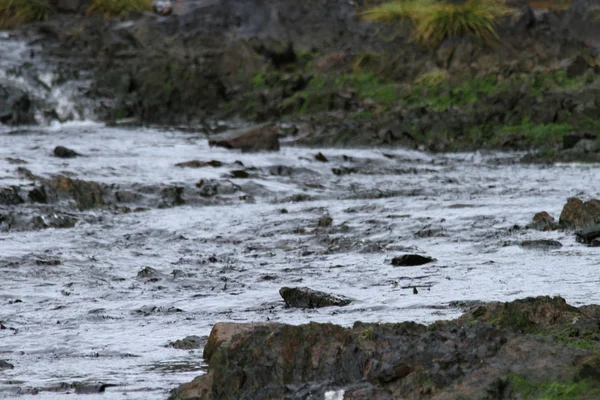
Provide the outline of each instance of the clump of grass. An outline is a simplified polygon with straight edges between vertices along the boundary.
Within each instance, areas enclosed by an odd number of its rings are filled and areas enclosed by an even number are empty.
[[[496,20],[510,11],[500,0],[469,0],[461,4],[448,3],[429,0],[395,0],[391,2],[368,8],[360,14],[363,19],[371,21],[410,21],[414,26],[414,32],[415,40],[422,44],[434,47],[446,38],[457,37],[470,37],[490,44],[500,39],[496,29]]]
[[[0,29],[14,28],[26,23],[45,20],[54,11],[49,0],[0,0]]]
[[[429,88],[433,88],[438,87],[444,83],[448,82],[448,72],[444,70],[438,69],[433,70],[422,74],[416,78],[414,83],[417,85]]]
[[[96,13],[102,14],[106,17],[116,17],[121,16],[130,11],[152,11],[152,0],[93,0],[87,11],[88,15]]]

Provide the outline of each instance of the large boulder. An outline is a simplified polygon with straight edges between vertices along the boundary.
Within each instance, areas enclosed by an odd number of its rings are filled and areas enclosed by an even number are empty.
[[[370,324],[356,323],[352,328],[316,323],[294,326],[281,324],[256,326],[238,333],[227,343],[218,348],[209,360],[208,373],[174,390],[171,400],[321,398],[340,399],[501,399],[546,398],[548,388],[561,393],[584,377],[588,379],[581,399],[595,399],[599,395],[600,363],[593,360],[599,347],[598,306],[571,307],[561,298],[538,297],[507,303],[483,304],[456,321],[438,322],[428,326],[409,322],[396,324]]]
[[[583,228],[595,225],[595,224],[600,222],[600,200],[594,199],[585,202],[578,198],[574,197],[569,199],[563,208],[559,220],[560,226],[567,229],[572,229]]]

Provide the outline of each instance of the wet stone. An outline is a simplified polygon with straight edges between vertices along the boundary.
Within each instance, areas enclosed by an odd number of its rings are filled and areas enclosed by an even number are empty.
[[[561,243],[555,240],[545,239],[538,240],[527,240],[520,243],[520,246],[527,249],[540,250],[548,250],[557,249],[562,247]]]
[[[46,193],[43,187],[39,188],[35,188],[28,192],[28,198],[31,202],[36,203],[45,203],[47,202],[47,198]]]
[[[316,154],[314,158],[318,161],[321,162],[328,162],[328,159],[320,152]]]
[[[224,164],[221,162],[216,160],[212,160],[207,162],[198,160],[193,160],[189,161],[175,164],[176,167],[183,168],[200,168],[208,166],[215,167],[220,167]]]
[[[558,229],[559,227],[555,220],[549,213],[543,211],[534,215],[532,223],[528,226],[532,229],[543,231],[549,231]]]
[[[187,350],[196,349],[200,348],[205,341],[206,340],[201,337],[193,335],[192,336],[188,336],[182,339],[174,341],[169,343],[169,347],[183,350]]]
[[[600,200],[594,199],[584,202],[578,198],[570,198],[563,208],[559,219],[559,223],[563,228],[572,229],[583,228],[600,223]]]
[[[6,159],[8,163],[13,165],[24,164],[28,164],[28,162],[19,158],[15,158],[7,157]]]
[[[297,287],[293,288],[287,287],[282,287],[279,292],[287,307],[304,308],[318,308],[332,306],[344,306],[350,304],[351,300],[342,296],[338,296],[315,290],[305,287]]]
[[[16,186],[11,188],[4,188],[0,190],[0,205],[16,205],[20,204],[24,202],[17,192]]]
[[[234,178],[247,178],[250,176],[249,173],[243,170],[232,170],[230,173],[231,177]]]
[[[63,146],[58,146],[54,149],[53,153],[55,157],[62,158],[74,158],[78,156],[80,156],[80,154],[73,150],[65,147]]]
[[[144,267],[137,273],[137,277],[140,278],[151,278],[156,277],[159,275],[158,271],[153,268],[149,267]]]
[[[226,135],[209,140],[209,145],[214,146],[223,147],[229,149],[238,149],[244,152],[267,151],[279,151],[280,147],[279,140],[279,128],[275,126],[263,126],[245,131],[240,134]]]
[[[14,365],[4,360],[0,360],[0,370],[7,369],[14,369]]]
[[[398,256],[393,258],[391,264],[394,266],[418,266],[426,264],[435,261],[435,259],[431,257],[418,255],[419,254],[405,254],[407,255]]]
[[[576,232],[576,238],[579,242],[587,244],[594,244],[594,241],[598,241],[600,238],[600,224],[596,224],[589,227]]]
[[[329,216],[322,216],[318,221],[318,226],[321,227],[329,227],[331,226],[333,222],[333,218]]]

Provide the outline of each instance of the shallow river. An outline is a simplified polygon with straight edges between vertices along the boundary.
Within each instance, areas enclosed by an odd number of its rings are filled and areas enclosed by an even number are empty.
[[[411,320],[425,323],[462,314],[451,302],[467,300],[502,301],[537,295],[560,295],[573,305],[600,303],[598,250],[578,244],[571,233],[514,229],[515,224],[524,227],[536,212],[546,210],[556,217],[569,196],[586,198],[600,197],[598,166],[582,165],[532,166],[518,164],[519,154],[477,154],[435,155],[397,149],[312,149],[284,146],[280,152],[249,154],[209,147],[203,132],[151,129],[116,129],[83,122],[14,132],[0,126],[0,187],[29,184],[6,158],[22,159],[34,174],[48,176],[58,173],[126,188],[167,184],[184,187],[184,205],[129,213],[100,210],[87,211],[74,228],[19,232],[0,232],[0,322],[11,329],[0,330],[0,358],[14,364],[14,369],[0,371],[0,396],[28,398],[61,399],[76,396],[70,384],[81,382],[109,384],[104,394],[87,394],[86,399],[165,399],[169,390],[201,373],[201,350],[178,350],[167,346],[169,342],[191,335],[206,336],[216,321],[276,321],[297,324],[313,321],[350,325],[355,321],[393,322]],[[286,309],[277,291],[284,286],[306,286],[355,299],[349,307],[312,310]],[[420,267],[392,267],[391,257],[408,253],[427,254],[437,261]],[[564,245],[561,249],[536,251],[518,246],[526,239],[556,239]],[[64,144],[85,156],[68,160],[52,157],[53,147]],[[192,160],[220,160],[221,167],[179,168],[175,164]],[[220,193],[199,195],[195,184],[201,180],[220,183]],[[327,214],[333,218],[332,227],[318,227],[318,219]],[[138,274],[145,266],[157,270],[150,280]],[[231,170],[245,170],[248,178],[230,178]],[[314,160],[319,151],[329,162]]]

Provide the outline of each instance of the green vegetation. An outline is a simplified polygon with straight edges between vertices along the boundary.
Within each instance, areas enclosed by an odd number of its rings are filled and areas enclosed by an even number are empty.
[[[47,19],[50,14],[54,11],[49,0],[0,0],[0,29],[13,28],[29,22],[41,21]]]
[[[98,13],[102,14],[106,17],[114,17],[121,16],[130,11],[152,11],[152,0],[93,0],[87,11],[87,15]]]
[[[521,399],[528,400],[570,400],[593,399],[600,398],[600,390],[592,384],[590,380],[582,380],[575,382],[549,382],[539,383],[528,380],[515,374],[510,374],[508,378],[512,384],[515,392],[519,394]]]
[[[532,122],[529,118],[525,118],[520,125],[506,126],[501,127],[498,132],[500,138],[508,134],[515,134],[522,135],[530,145],[534,146],[547,145],[545,146],[557,145],[561,143],[562,139],[565,134],[575,130],[574,126],[568,123],[536,124]]]
[[[414,81],[415,85],[419,87],[434,88],[441,86],[443,84],[447,83],[449,76],[448,72],[444,70],[438,69],[433,70],[422,74]]]
[[[410,21],[414,27],[414,34],[416,41],[422,44],[434,47],[446,38],[457,37],[470,37],[490,44],[500,39],[496,30],[496,19],[508,14],[509,10],[502,2],[493,0],[469,0],[461,4],[448,3],[431,0],[394,0],[387,3],[368,8],[361,13],[363,19],[371,21]]]

